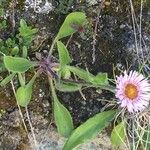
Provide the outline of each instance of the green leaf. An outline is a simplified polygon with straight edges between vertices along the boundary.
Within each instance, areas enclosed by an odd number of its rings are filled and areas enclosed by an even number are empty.
[[[117,146],[121,145],[125,140],[126,136],[125,127],[125,122],[123,121],[120,123],[115,127],[114,128],[111,134],[111,139],[112,145]]]
[[[71,75],[71,73],[69,69],[68,69],[66,66],[62,68],[61,73],[61,77],[65,79],[69,79]]]
[[[11,74],[4,79],[0,82],[0,86],[4,86],[12,80],[12,79],[15,75],[15,73],[13,73]]]
[[[99,73],[93,78],[91,78],[91,82],[95,85],[108,85],[109,84],[108,81],[107,73]]]
[[[25,86],[25,78],[24,78],[22,73],[18,73],[18,79],[21,86]]]
[[[31,99],[32,95],[32,87],[35,80],[38,75],[38,73],[36,73],[28,83],[29,84],[27,84],[23,86],[19,87],[16,93],[16,98],[19,105],[23,107],[26,107],[29,103]]]
[[[19,87],[17,90],[16,95],[16,99],[19,105],[23,107],[26,107],[29,103],[31,99],[32,95],[32,86],[22,86],[24,87]]]
[[[20,27],[25,28],[27,27],[27,24],[25,20],[23,19],[21,19],[20,22]]]
[[[4,17],[5,13],[3,8],[0,8],[0,17]]]
[[[12,48],[16,46],[15,41],[14,39],[8,38],[6,41],[6,43],[7,47]]]
[[[72,92],[77,91],[81,89],[81,85],[74,83],[67,83],[59,82],[55,84],[56,89],[63,92]]]
[[[9,71],[14,72],[18,72],[23,73],[29,69],[30,68],[34,66],[36,64],[26,59],[19,57],[5,56],[4,57],[4,62],[5,66]]]
[[[23,46],[22,53],[22,57],[25,58],[27,57],[28,53],[27,47],[25,46]]]
[[[91,77],[93,80],[94,76],[95,75],[93,75],[87,71],[84,70],[80,68],[72,66],[67,66],[67,68],[81,79],[85,80],[87,82],[91,82]]]
[[[72,118],[69,112],[59,101],[57,97],[54,89],[52,89],[52,93],[54,101],[54,117],[58,132],[60,134],[65,137],[69,137],[72,132],[74,127],[73,128],[73,123]]]
[[[32,39],[36,36],[35,35],[38,31],[38,29],[37,28],[33,28],[30,26],[28,26],[25,20],[21,19],[20,21],[19,34],[17,35],[19,40],[19,44],[26,46],[27,46],[28,49],[29,47],[30,46],[32,41],[34,40]]]
[[[12,49],[11,54],[12,55],[17,55],[19,52],[19,48],[20,47],[16,46]]]
[[[89,119],[84,123],[74,130],[73,132],[65,144],[63,148],[63,150],[71,150],[77,146],[78,145],[83,143],[87,140],[91,139],[92,138],[106,127],[115,116],[116,112],[115,110],[111,110],[109,111],[108,111],[100,113]]]
[[[31,86],[34,84],[35,80],[39,75],[39,73],[37,71],[34,76],[32,78],[28,83],[26,86],[30,87]]]
[[[79,12],[73,12],[69,14],[66,18],[59,31],[57,37],[58,40],[62,38],[70,35],[76,32],[76,30],[71,26],[75,25],[78,26],[82,26],[85,21],[86,23],[86,17],[85,13]]]
[[[38,29],[34,28],[33,30],[31,26],[28,26],[25,20],[21,19],[20,22],[19,32],[21,32],[19,34],[21,35],[19,36],[26,37],[32,36],[38,32]]]
[[[70,63],[71,63],[72,60],[71,59],[69,55],[69,53],[67,49],[64,44],[60,41],[57,41],[57,46],[59,55],[59,59],[61,67],[62,67]]]

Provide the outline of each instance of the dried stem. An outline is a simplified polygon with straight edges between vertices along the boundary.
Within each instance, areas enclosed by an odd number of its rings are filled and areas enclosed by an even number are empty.
[[[97,14],[96,22],[94,30],[93,39],[92,52],[93,52],[92,55],[93,60],[92,63],[93,65],[95,63],[96,55],[95,57],[96,53],[95,55],[96,51],[96,42],[97,30],[99,21],[99,17],[102,9],[103,4],[105,0],[101,0],[103,1],[99,4],[98,16]]]
[[[31,131],[34,143],[36,149],[37,147],[37,142],[36,138],[33,127],[31,122],[31,118],[30,120],[28,109],[26,105],[25,109],[27,117]]]

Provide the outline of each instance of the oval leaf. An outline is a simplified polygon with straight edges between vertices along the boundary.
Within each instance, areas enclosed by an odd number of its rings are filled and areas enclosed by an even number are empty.
[[[74,131],[67,141],[63,148],[63,150],[71,150],[77,146],[78,145],[85,142],[87,140],[92,138],[93,137],[105,128],[110,122],[114,117],[116,113],[116,111],[114,110],[110,110],[112,111],[108,111],[100,113],[89,119],[84,123],[81,125],[76,129]]]
[[[78,26],[82,26],[85,21],[86,23],[86,17],[85,13],[81,12],[72,12],[74,13],[70,13],[66,18],[60,29],[58,33],[57,38],[58,39],[68,36],[76,32],[76,30],[71,26],[75,25]]]
[[[121,145],[125,140],[126,134],[125,129],[125,125],[124,121],[120,123],[115,127],[114,128],[111,134],[111,139],[112,145],[117,146]]]
[[[16,98],[19,105],[23,107],[26,107],[29,103],[31,99],[32,95],[32,87],[35,80],[38,75],[38,73],[35,73],[35,74],[32,78],[28,83],[29,84],[24,85],[24,82],[21,78],[22,82],[21,80],[23,86],[22,86],[19,88],[18,89],[16,93]]]
[[[60,41],[57,41],[57,46],[59,55],[59,59],[61,67],[63,67],[63,66],[68,64],[71,63],[71,59],[69,55],[69,53],[67,49],[64,44]]]
[[[72,118],[69,112],[59,101],[57,97],[54,89],[52,89],[52,93],[54,101],[54,117],[57,128],[57,129],[59,133],[60,134],[65,137],[69,137],[73,130],[73,123]]]
[[[61,83],[56,83],[55,86],[57,90],[64,92],[74,92],[80,90],[81,90],[81,85],[73,83],[65,83],[59,82]]]
[[[23,107],[26,107],[29,103],[31,99],[32,95],[32,86],[22,86],[24,87],[19,87],[17,90],[16,95],[16,99],[19,105]]]
[[[14,72],[18,72],[22,73],[28,70],[29,68],[34,66],[36,64],[26,59],[19,57],[5,56],[4,57],[4,62],[5,66],[9,71]]]

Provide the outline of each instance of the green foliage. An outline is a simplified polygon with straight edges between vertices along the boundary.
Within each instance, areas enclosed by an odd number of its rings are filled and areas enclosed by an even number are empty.
[[[86,71],[80,68],[72,66],[67,66],[67,67],[70,71],[71,72],[73,73],[81,79],[82,79],[88,83],[91,83],[96,86],[101,85],[108,85],[108,80],[107,73],[99,73],[95,76],[92,74],[88,72],[90,71]]]
[[[3,30],[7,28],[7,25],[6,20],[3,20],[0,24],[0,30]]]
[[[15,75],[15,73],[13,73],[11,74],[4,79],[0,82],[0,86],[4,86],[12,80],[12,79]]]
[[[86,17],[85,13],[79,12],[72,12],[74,13],[70,13],[66,18],[64,22],[59,30],[58,34],[57,35],[56,39],[60,39],[64,37],[68,36],[76,32],[76,29],[73,28],[74,24],[76,26],[82,26],[87,20],[86,21]]]
[[[72,60],[71,59],[69,55],[69,53],[67,49],[64,44],[60,41],[57,41],[57,45],[59,56],[59,65],[60,63],[59,68],[60,78],[62,76],[66,76],[67,75],[67,71],[66,66],[67,64],[71,63]]]
[[[27,70],[35,65],[36,64],[26,59],[19,57],[5,56],[4,57],[4,62],[5,66],[9,71],[14,72],[18,72],[22,73],[27,71]]]
[[[0,8],[0,17],[4,17],[4,9],[2,8]]]
[[[109,83],[108,82],[108,78],[107,73],[98,73],[96,76],[91,78],[90,81],[91,82],[95,85],[108,85]]]
[[[108,80],[107,73],[98,73],[96,76],[92,74],[87,70],[82,69],[78,67],[69,66],[72,61],[69,55],[69,53],[66,47],[60,40],[65,37],[69,36],[78,31],[78,28],[82,27],[87,22],[86,15],[81,12],[74,12],[69,14],[66,18],[59,31],[54,41],[50,50],[48,58],[43,58],[38,62],[33,62],[27,59],[29,53],[28,51],[33,41],[38,29],[32,27],[28,25],[25,20],[21,19],[20,24],[17,35],[10,34],[9,38],[4,39],[0,39],[0,51],[2,55],[0,58],[4,62],[0,64],[0,71],[5,67],[11,74],[1,81],[0,85],[3,86],[10,82],[17,73],[17,79],[21,85],[17,90],[15,95],[17,101],[20,106],[25,107],[28,105],[32,97],[32,88],[36,78],[40,73],[45,72],[49,72],[48,75],[50,83],[51,91],[52,91],[53,105],[54,118],[59,134],[65,137],[69,137],[63,149],[66,150],[70,150],[87,140],[90,139],[107,126],[114,117],[117,111],[113,110],[109,111],[100,113],[89,119],[84,123],[76,129],[74,130],[72,118],[70,112],[61,104],[56,95],[55,88],[60,91],[65,92],[72,92],[76,91],[81,90],[82,86],[102,87],[108,84]],[[27,84],[25,79],[26,71],[37,66],[40,68],[37,72]],[[57,47],[59,56],[59,64],[53,60],[49,61],[49,55],[51,58],[53,48],[57,43]],[[72,74],[79,79],[79,82],[71,80]],[[7,28],[6,19],[5,22],[0,25],[0,29],[5,27]],[[56,74],[56,78],[51,77],[51,73]],[[3,10],[0,10],[0,15],[4,16]],[[60,67],[55,67],[58,69],[54,69],[55,65]],[[67,1],[73,3],[73,0]],[[84,80],[84,82],[82,81],[80,85],[80,80]],[[54,88],[53,82],[56,84]],[[61,1],[64,2],[65,0]]]
[[[109,111],[108,111],[100,113],[89,119],[84,123],[74,130],[73,132],[67,141],[63,148],[63,150],[71,150],[80,144],[84,143],[85,141],[90,139],[92,138],[106,127],[110,122],[111,121],[112,121],[116,114],[116,111],[115,110],[111,110]]]
[[[19,105],[23,107],[26,107],[29,103],[31,99],[32,95],[32,87],[35,80],[38,75],[37,73],[36,73],[29,82],[29,83],[18,88],[16,94],[16,99]]]
[[[71,73],[69,69],[68,70],[67,66],[63,67],[60,71],[62,72],[60,72],[60,76],[64,79],[69,79],[71,75]]]
[[[17,90],[16,95],[16,99],[19,105],[23,107],[26,107],[29,103],[31,99],[32,95],[32,86],[22,86],[24,87],[19,87]]]
[[[39,31],[35,28],[30,27],[32,26],[28,26],[26,22],[24,21],[26,20],[21,19],[20,24],[19,30],[19,34],[14,37],[14,35],[9,35],[11,36],[7,39],[5,40],[0,39],[0,51],[7,55],[11,54],[12,55],[17,55],[19,51],[20,50],[18,49],[23,50],[24,47],[28,48],[30,47],[33,40],[35,36],[35,34]],[[7,20],[4,20],[5,24],[3,23],[7,28],[6,21]],[[15,48],[15,51],[17,46],[17,52],[16,50],[14,54],[14,50]],[[0,25],[0,30],[1,28],[1,23]]]
[[[84,70],[78,67],[71,66],[67,66],[67,67],[70,71],[71,72],[73,73],[81,79],[82,79],[87,82],[91,82],[91,79],[95,78],[94,77],[94,75],[93,75],[87,71]]]
[[[32,28],[30,25],[29,27],[25,21],[26,20],[21,19],[20,24],[19,30],[19,34],[14,36],[10,34],[9,38],[5,39],[0,39],[0,52],[6,55],[17,56],[21,54],[22,54],[23,57],[26,58],[28,53],[28,49],[29,49],[36,34],[38,30],[36,28]],[[7,24],[5,23],[8,21],[2,18],[2,21],[0,18],[0,30],[5,28],[5,29],[7,28]],[[5,71],[3,63],[0,63],[0,72]],[[4,9],[2,8],[0,8],[0,15],[3,16],[4,16]],[[3,58],[1,57],[0,57],[1,60]],[[4,33],[5,35],[5,31],[3,31]]]
[[[124,141],[125,143],[126,134],[125,127],[126,129],[125,124],[125,122],[124,121],[120,122],[116,127],[115,126],[111,134],[111,142],[113,146],[120,146]]]
[[[16,51],[14,54],[14,48],[18,46],[17,45],[15,39],[9,38],[8,39],[4,41],[5,40],[0,39],[0,52],[1,52],[7,55],[14,55],[15,53],[15,55],[19,52]]]
[[[69,83],[61,82],[57,82],[55,85],[56,89],[63,92],[72,92],[76,91],[81,90],[81,85],[74,83]]]
[[[59,59],[61,68],[70,63],[71,63],[72,60],[71,59],[69,55],[69,53],[67,49],[64,44],[60,41],[57,41],[57,46],[59,55]]]
[[[60,134],[65,137],[69,137],[72,132],[74,127],[73,128],[73,123],[72,118],[69,112],[59,101],[55,92],[54,88],[52,87],[51,86],[52,90],[52,94],[54,101],[54,117],[57,128],[57,129],[59,133]]]
[[[19,53],[19,47],[18,46],[14,46],[16,47],[12,48],[11,55],[15,56],[16,55]]]
[[[22,43],[24,47],[25,46],[29,47],[35,35],[38,31],[38,29],[37,28],[33,28],[30,26],[28,26],[26,22],[24,21],[26,20],[21,19],[20,21],[19,34],[19,38],[21,45]]]
[[[22,87],[25,86],[25,78],[24,78],[22,73],[18,73],[18,79],[20,83],[20,84]]]
[[[25,46],[23,46],[22,53],[22,57],[25,58],[27,57],[28,53],[27,47]]]

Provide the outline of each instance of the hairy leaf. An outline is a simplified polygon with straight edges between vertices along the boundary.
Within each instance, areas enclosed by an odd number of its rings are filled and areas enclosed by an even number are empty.
[[[81,79],[85,80],[87,82],[91,82],[91,78],[94,78],[94,75],[93,75],[87,71],[84,70],[78,67],[71,66],[67,66],[68,69]]]
[[[54,117],[57,128],[57,129],[59,133],[60,134],[65,137],[69,137],[73,130],[73,123],[72,118],[69,112],[59,101],[57,97],[54,89],[52,89],[52,93],[54,101]]]
[[[22,86],[18,88],[16,94],[16,98],[19,105],[23,107],[26,107],[29,103],[31,99],[32,95],[32,86],[28,87],[29,86],[23,86],[22,88]]]
[[[83,143],[87,140],[92,138],[93,137],[105,128],[110,122],[114,117],[116,113],[116,111],[115,110],[111,110],[109,111],[108,111],[100,113],[89,119],[84,123],[74,130],[73,132],[67,141],[63,148],[63,150],[71,150],[77,146],[78,145]]]
[[[57,37],[57,39],[61,39],[62,38],[70,35],[76,32],[76,29],[73,28],[73,26],[79,26],[79,27],[83,25],[84,22],[86,22],[86,17],[85,13],[79,12],[73,12],[69,14],[66,18],[59,31]]]
[[[71,59],[69,55],[69,53],[67,49],[64,44],[60,41],[57,41],[57,46],[59,55],[59,59],[61,67],[62,67],[70,63],[71,63]]]
[[[95,77],[91,78],[91,82],[95,85],[108,85],[109,84],[108,81],[107,73],[98,73]]]
[[[4,62],[6,69],[7,69],[12,72],[18,72],[22,73],[26,71],[30,68],[34,66],[35,64],[35,63],[23,58],[19,57],[5,56],[4,57]]]

